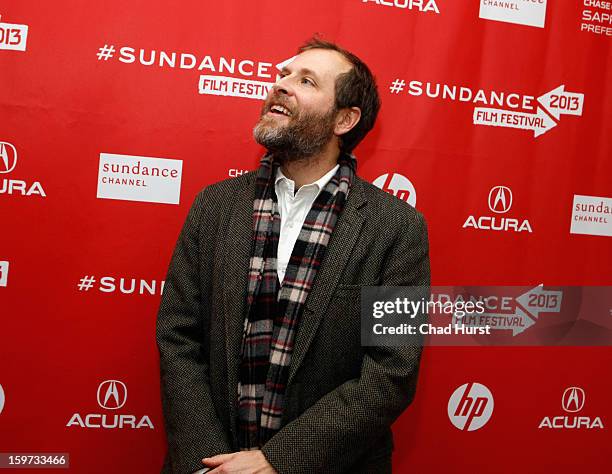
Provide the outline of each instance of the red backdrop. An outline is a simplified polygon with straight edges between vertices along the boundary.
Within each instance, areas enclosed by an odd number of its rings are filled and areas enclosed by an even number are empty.
[[[376,74],[383,105],[375,129],[357,149],[358,175],[384,183],[401,198],[412,200],[428,219],[433,284],[611,285],[610,215],[594,210],[598,224],[570,233],[577,199],[596,204],[612,197],[610,3],[588,1],[477,0],[249,2],[69,1],[41,2],[0,0],[0,223],[0,387],[0,452],[68,452],[73,472],[158,472],[165,450],[154,328],[160,290],[175,241],[194,195],[206,185],[255,168],[262,153],[251,133],[262,103],[255,96],[275,80],[275,65],[293,56],[298,45],[316,31],[360,55]],[[610,469],[610,347],[426,348],[415,402],[395,425],[394,466],[398,472],[575,472],[603,472]],[[455,428],[446,408],[455,388],[474,381],[487,386],[495,402],[491,419],[474,432]],[[172,163],[180,177],[142,178],[142,184],[101,184],[106,154],[114,154],[118,164],[142,156],[141,165]],[[545,417],[575,416],[561,401],[567,387],[581,387],[584,405],[578,415],[600,420],[604,428],[538,428]],[[111,427],[117,414],[124,427],[96,428],[102,419]],[[107,401],[108,380],[119,380]],[[101,198],[107,188],[119,199]]]

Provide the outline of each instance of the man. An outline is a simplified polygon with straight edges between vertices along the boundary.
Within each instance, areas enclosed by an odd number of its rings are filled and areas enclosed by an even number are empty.
[[[331,43],[315,39],[303,45],[295,59],[284,68],[265,102],[253,136],[268,150],[256,171],[206,187],[196,198],[181,232],[169,269],[157,324],[157,338],[160,355],[163,405],[169,449],[162,472],[191,473],[206,466],[210,473],[391,473],[392,436],[390,426],[413,399],[420,356],[420,347],[363,347],[360,343],[360,288],[367,285],[429,285],[428,241],[424,219],[414,208],[356,176],[353,149],[373,127],[380,104],[375,82],[367,66],[352,54]]]

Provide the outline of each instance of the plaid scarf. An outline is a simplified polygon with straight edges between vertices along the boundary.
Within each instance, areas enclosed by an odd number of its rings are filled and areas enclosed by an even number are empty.
[[[247,299],[248,315],[244,322],[238,390],[238,426],[240,450],[259,449],[280,429],[284,406],[284,399],[296,329],[303,307],[323,258],[328,242],[338,218],[343,208],[355,175],[356,161],[352,155],[341,154],[338,161],[339,168],[317,197],[308,213],[292,252],[281,288],[277,275],[277,249],[280,230],[280,217],[274,185],[278,164],[270,154],[263,157],[257,172],[253,216],[253,234],[249,274]]]

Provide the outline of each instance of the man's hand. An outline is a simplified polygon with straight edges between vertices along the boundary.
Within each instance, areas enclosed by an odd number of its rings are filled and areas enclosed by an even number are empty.
[[[227,474],[231,473],[254,474],[277,474],[276,470],[269,464],[263,453],[259,450],[243,451],[218,455],[208,458],[204,458],[202,461],[205,466],[213,468],[208,474]]]

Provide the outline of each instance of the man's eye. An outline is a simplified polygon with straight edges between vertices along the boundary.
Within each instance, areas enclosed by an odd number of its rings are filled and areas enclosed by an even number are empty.
[[[311,79],[307,78],[302,78],[301,82],[306,84],[314,86],[314,82]]]

